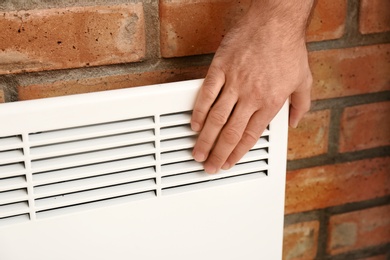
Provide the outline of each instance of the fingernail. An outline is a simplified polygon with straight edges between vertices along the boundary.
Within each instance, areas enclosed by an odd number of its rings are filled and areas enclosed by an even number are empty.
[[[198,151],[195,151],[193,154],[193,156],[195,160],[195,161],[200,162],[202,162],[206,160],[206,156],[202,153]]]
[[[200,124],[199,124],[195,122],[191,122],[191,128],[192,130],[197,132],[201,130],[200,128]]]
[[[205,172],[209,174],[213,174],[217,172],[217,168],[213,165],[205,165]]]
[[[291,120],[290,125],[292,128],[297,128],[298,124],[298,122],[296,121],[292,121]]]
[[[230,164],[227,162],[225,162],[222,167],[223,170],[227,170],[230,169]]]

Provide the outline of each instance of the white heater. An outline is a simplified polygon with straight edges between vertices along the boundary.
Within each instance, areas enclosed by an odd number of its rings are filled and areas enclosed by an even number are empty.
[[[88,260],[107,259],[156,260],[266,260],[281,259],[282,249],[288,115],[288,103],[284,105],[252,150],[232,169],[211,175],[205,173],[201,164],[194,161],[190,154],[197,135],[189,129],[191,111],[202,80],[195,80],[167,84],[46,99],[0,104],[0,260]]]

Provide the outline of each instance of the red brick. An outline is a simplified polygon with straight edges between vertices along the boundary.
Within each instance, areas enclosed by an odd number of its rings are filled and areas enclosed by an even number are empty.
[[[154,71],[140,73],[98,77],[99,78],[88,78],[75,80],[61,81],[57,81],[52,83],[36,84],[17,87],[19,100],[24,100],[35,99],[59,96],[92,92],[139,86],[140,86],[185,80],[205,77],[208,68],[205,66],[201,67],[195,67],[180,69],[174,69]]]
[[[390,157],[384,157],[331,165],[319,166],[311,168],[297,170],[288,172],[287,177],[285,209],[286,214],[306,211],[323,208],[382,197],[390,194]]]
[[[329,239],[327,247],[328,252],[332,255],[365,248],[377,245],[385,244],[390,242],[390,205],[384,206],[348,213],[342,214],[331,217],[328,228],[329,234]]]
[[[345,108],[341,120],[340,140],[339,149],[342,152],[348,152],[390,145],[390,102],[382,102],[378,103],[368,104]]]
[[[246,12],[250,4],[250,0],[196,0],[192,1],[176,0],[160,0],[160,29],[161,53],[163,57],[172,57],[211,53],[215,52],[221,41],[228,31]],[[315,10],[307,32],[308,41],[318,41],[338,38],[343,36],[346,13],[346,0],[340,0],[332,1],[320,0]]]
[[[345,29],[345,25],[347,9],[347,1],[345,0],[328,1],[324,0],[319,0],[315,9],[307,30],[307,39],[309,42],[314,41],[320,41],[339,38],[343,36]]]
[[[330,111],[328,110],[321,111],[311,112],[305,115],[305,116],[297,128],[289,128],[288,154],[287,158],[290,160],[300,159],[314,156],[323,154],[327,152],[328,148],[328,139]]]
[[[383,44],[352,48],[317,51],[309,53],[309,60],[314,79],[313,84],[312,99],[316,100],[340,97],[379,92],[383,91],[390,90],[390,44]]]
[[[160,0],[160,27],[161,53],[163,57],[185,56],[199,54],[212,53],[217,49],[223,37],[231,27],[246,11],[250,4],[250,0],[223,0],[219,1],[213,0],[196,0],[192,1],[170,0]]]
[[[11,73],[80,67],[139,61],[144,58],[145,52],[144,18],[142,3],[131,3],[133,4],[106,6],[74,7],[59,9],[31,10],[25,11],[0,13],[0,27],[3,31],[0,35],[0,74]]]
[[[359,24],[360,32],[364,34],[375,33],[381,32],[390,31],[390,1],[386,0],[362,0],[360,3],[360,7]]]
[[[282,260],[298,260],[315,259],[317,252],[317,245],[319,230],[319,221],[312,221],[310,222],[306,222],[290,225],[284,228],[283,256]]]

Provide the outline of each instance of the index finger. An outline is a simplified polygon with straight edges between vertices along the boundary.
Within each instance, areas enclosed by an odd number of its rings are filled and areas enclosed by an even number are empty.
[[[191,123],[191,127],[193,131],[199,132],[203,127],[206,118],[211,107],[217,98],[225,82],[225,77],[224,73],[211,65],[207,75],[203,83],[196,100],[192,114]]]

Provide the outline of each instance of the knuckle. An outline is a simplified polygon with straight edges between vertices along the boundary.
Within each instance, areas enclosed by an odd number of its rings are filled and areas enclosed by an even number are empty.
[[[269,97],[267,100],[267,108],[273,109],[277,109],[280,108],[285,101],[284,97],[280,95],[275,94],[270,96]]]
[[[199,138],[197,142],[197,147],[206,147],[204,148],[211,147],[213,145],[213,141],[210,140],[205,138]]]
[[[243,145],[249,148],[253,147],[256,143],[258,139],[258,136],[254,133],[249,131],[245,131],[242,137],[241,141]]]
[[[217,125],[223,125],[227,122],[228,116],[227,114],[219,110],[214,110],[210,112],[209,117],[212,122]]]
[[[214,164],[221,165],[225,162],[225,160],[221,155],[214,153],[213,152],[210,156],[210,162],[211,160]]]
[[[227,128],[229,129],[225,129],[225,130],[222,134],[223,137],[226,143],[231,144],[236,144],[240,141],[241,137],[241,135],[236,129],[232,128]]]
[[[202,89],[203,90],[202,93],[203,94],[202,97],[203,98],[207,100],[212,100],[212,101],[217,97],[218,93],[216,93],[214,86],[214,85],[209,84],[205,84]]]
[[[233,150],[229,157],[229,159],[230,161],[235,163],[239,160],[241,159],[241,155],[239,151],[237,149],[237,148]]]
[[[195,107],[192,112],[192,115],[195,116],[205,117],[207,116],[207,112],[209,111],[205,111],[196,107]]]
[[[219,93],[220,90],[222,86],[220,86],[222,80],[223,82],[224,80],[224,74],[223,72],[217,65],[213,64],[214,65],[210,67],[206,77],[204,80],[202,87],[203,92],[205,97],[211,98],[215,98]]]

